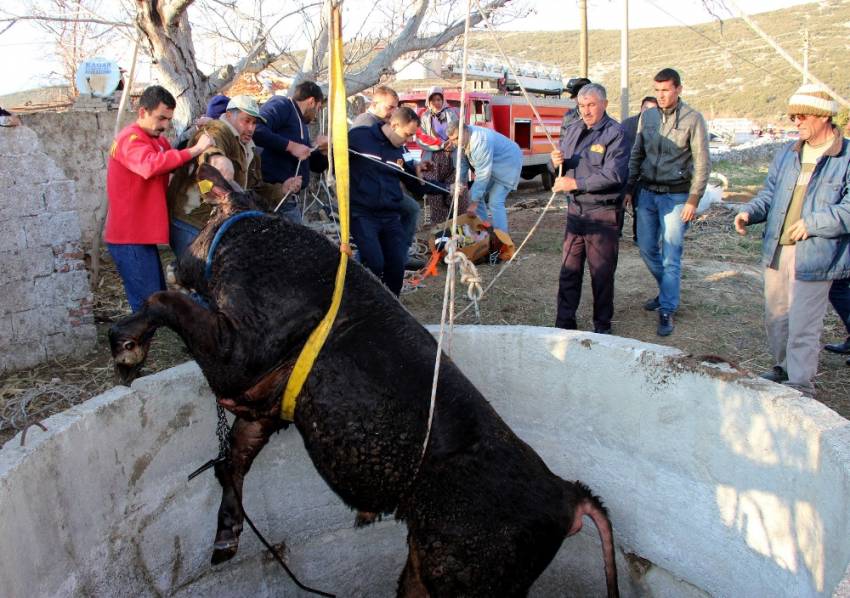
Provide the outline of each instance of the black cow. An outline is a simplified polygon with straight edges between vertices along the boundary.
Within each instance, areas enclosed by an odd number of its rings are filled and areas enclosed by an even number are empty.
[[[604,507],[585,485],[560,480],[525,442],[518,438],[449,358],[442,358],[433,425],[426,453],[422,456],[428,417],[436,341],[376,278],[356,264],[349,269],[339,315],[299,397],[293,420],[319,473],[346,504],[359,511],[358,521],[369,521],[381,514],[393,513],[408,526],[409,555],[398,585],[399,596],[524,596],[558,550],[564,538],[580,530],[584,514],[592,517],[601,538],[609,597],[618,595],[612,529]],[[219,403],[237,416],[232,431],[231,459],[215,469],[223,490],[212,563],[221,562],[235,555],[244,517],[238,503],[244,477],[269,436],[284,425],[279,416],[282,391],[301,348],[329,307],[340,250],[315,232],[272,215],[256,215],[233,223],[217,246],[208,279],[204,272],[207,251],[217,230],[230,215],[251,207],[250,197],[233,191],[215,169],[205,165],[198,176],[216,182],[207,200],[218,205],[217,212],[178,264],[179,283],[195,289],[210,301],[207,309],[179,291],[152,294],[141,310],[114,325],[109,333],[113,355],[119,370],[131,379],[145,358],[153,334],[160,325],[175,329],[199,364]]]

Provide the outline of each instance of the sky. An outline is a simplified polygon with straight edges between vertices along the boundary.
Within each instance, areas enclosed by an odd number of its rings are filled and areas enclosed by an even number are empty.
[[[58,64],[51,57],[54,48],[49,40],[35,25],[21,22],[0,36],[0,51],[4,64],[0,81],[0,95],[58,82],[55,74],[59,69]],[[707,22],[713,18],[704,8],[701,0],[628,0],[630,28],[674,26]],[[525,19],[510,21],[502,29],[535,31],[558,30],[574,30],[578,28],[578,9],[576,0],[523,0],[533,11]],[[588,25],[590,29],[619,29],[622,21],[622,0],[588,0]],[[805,0],[736,0],[750,14],[768,11],[805,3]],[[108,58],[115,60],[126,68],[131,59],[132,48],[130,43],[121,43]],[[3,10],[15,14],[24,14],[25,1],[19,0],[4,0]],[[348,0],[343,6],[354,15],[366,5],[374,5],[374,0]],[[138,75],[141,80],[149,79],[149,66],[143,65]],[[720,17],[727,18],[733,16],[729,12],[721,12]]]

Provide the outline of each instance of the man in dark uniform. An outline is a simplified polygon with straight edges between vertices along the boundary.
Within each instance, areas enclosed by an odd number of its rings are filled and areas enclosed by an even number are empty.
[[[618,122],[607,115],[607,96],[605,87],[591,83],[582,87],[577,98],[581,120],[570,124],[561,140],[560,149],[552,152],[551,156],[554,167],[563,166],[564,175],[556,179],[553,190],[570,193],[563,252],[563,260],[559,280],[556,326],[567,329],[577,329],[576,312],[580,301],[584,262],[587,258],[590,271],[594,304],[593,309],[594,333],[610,334],[613,314],[614,276],[617,264],[619,240],[618,213],[621,208],[622,193],[628,174],[629,149],[622,129]]]
[[[420,119],[412,109],[403,106],[394,112],[387,123],[378,122],[370,126],[353,127],[349,132],[349,147],[356,152],[351,158],[351,231],[360,254],[360,262],[376,275],[395,295],[399,295],[402,287],[408,244],[401,220],[403,196],[400,179],[416,193],[421,190],[415,180],[401,173],[418,174],[413,162],[404,162],[404,144],[414,136],[420,125]]]

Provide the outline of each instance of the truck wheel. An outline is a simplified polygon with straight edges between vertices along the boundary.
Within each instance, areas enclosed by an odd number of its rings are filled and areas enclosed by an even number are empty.
[[[544,167],[541,172],[541,179],[544,190],[549,191],[552,189],[554,182],[554,176],[549,169]]]

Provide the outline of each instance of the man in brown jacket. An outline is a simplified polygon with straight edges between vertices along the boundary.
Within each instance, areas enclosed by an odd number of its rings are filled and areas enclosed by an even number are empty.
[[[172,248],[178,257],[192,241],[209,218],[212,208],[201,200],[197,187],[194,183],[194,174],[198,166],[209,161],[212,156],[218,154],[226,156],[233,164],[233,182],[244,190],[254,191],[260,207],[270,211],[287,192],[296,192],[300,189],[301,177],[293,177],[282,184],[274,184],[263,182],[260,157],[252,140],[258,119],[262,120],[256,100],[247,95],[239,95],[229,100],[225,111],[219,119],[207,123],[196,137],[205,131],[214,141],[214,145],[196,159],[177,170],[168,188],[168,202],[171,221],[170,234]]]

